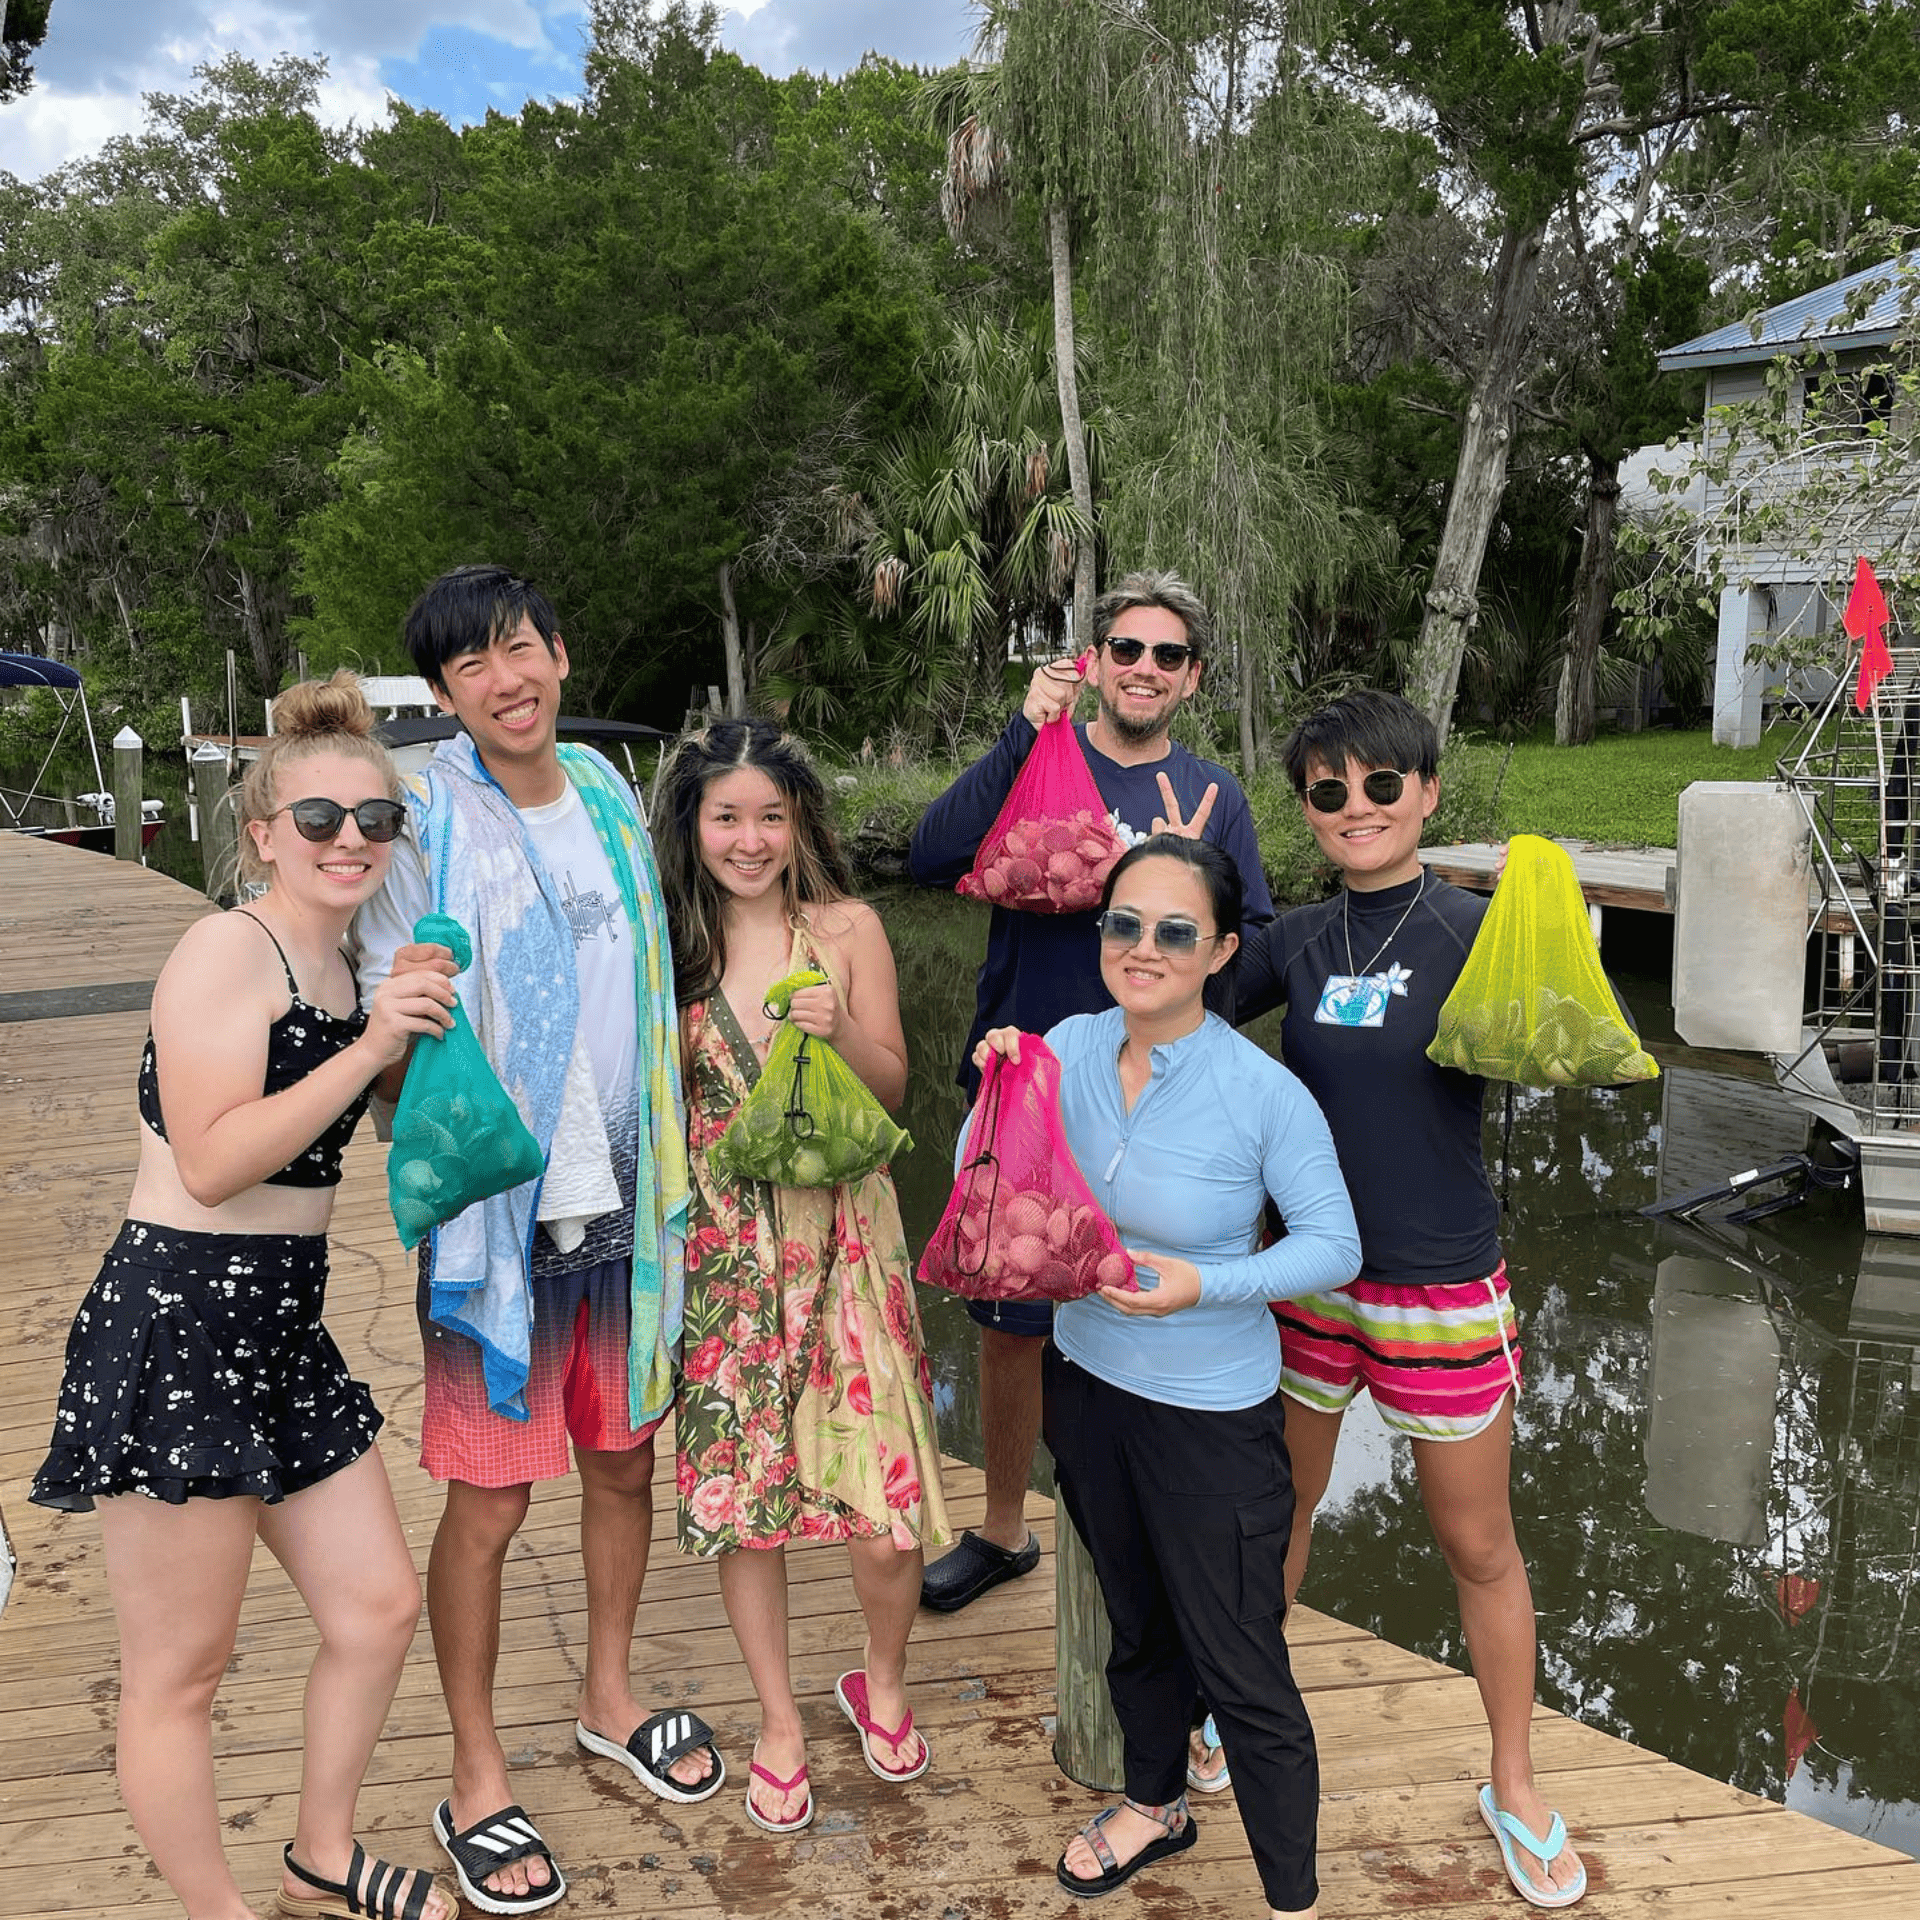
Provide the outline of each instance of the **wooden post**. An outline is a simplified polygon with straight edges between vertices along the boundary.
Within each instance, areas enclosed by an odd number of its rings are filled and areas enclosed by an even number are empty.
[[[1122,1743],[1107,1684],[1106,1665],[1111,1649],[1111,1632],[1105,1606],[1091,1560],[1063,1502],[1056,1499],[1056,1674],[1057,1712],[1054,1757],[1061,1770],[1078,1783],[1098,1791],[1117,1791],[1124,1787]]]
[[[203,865],[203,889],[210,898],[226,905],[238,878],[235,857],[238,818],[230,803],[226,752],[215,742],[207,739],[195,750],[190,762]]]
[[[113,782],[115,853],[117,859],[139,862],[143,855],[143,742],[136,731],[127,725],[113,739]]]

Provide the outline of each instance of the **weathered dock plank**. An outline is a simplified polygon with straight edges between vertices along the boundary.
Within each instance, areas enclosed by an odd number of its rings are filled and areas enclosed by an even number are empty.
[[[913,1646],[915,1710],[936,1752],[932,1773],[906,1791],[872,1779],[831,1699],[834,1675],[859,1659],[860,1630],[843,1554],[814,1548],[792,1554],[794,1659],[822,1817],[802,1836],[775,1840],[748,1826],[739,1804],[755,1717],[751,1688],[724,1621],[711,1566],[677,1555],[664,1462],[633,1672],[643,1699],[692,1704],[716,1725],[733,1776],[725,1793],[702,1807],[670,1809],[573,1747],[570,1717],[585,1629],[571,1486],[542,1488],[507,1566],[499,1713],[519,1786],[574,1877],[573,1911],[916,1920],[1014,1920],[1067,1910],[1051,1868],[1066,1835],[1097,1804],[1052,1765],[1052,1590],[1044,1577],[1019,1582],[959,1617],[923,1616]],[[93,1523],[27,1507],[24,1482],[43,1451],[67,1319],[120,1215],[135,1153],[132,1077],[145,1015],[132,1009],[0,1022],[0,1307],[12,1335],[0,1364],[0,1494],[23,1564],[0,1634],[0,1914],[128,1920],[178,1911],[132,1835],[113,1782],[114,1633]],[[1486,1754],[1476,1690],[1465,1676],[1303,1607],[1289,1630],[1322,1747],[1322,1914],[1476,1920],[1521,1913],[1472,1806]],[[1542,1708],[1535,1711],[1537,1761],[1589,1860],[1593,1889],[1581,1911],[1608,1920],[1909,1920],[1920,1908],[1920,1863],[1719,1783]],[[204,902],[141,870],[0,835],[0,993],[148,977]],[[313,1638],[297,1594],[262,1552],[214,1733],[232,1853],[264,1910],[298,1785],[299,1685]],[[381,1149],[365,1137],[353,1147],[338,1217],[330,1324],[389,1415],[383,1445],[409,1537],[423,1563],[438,1499],[415,1463],[419,1398],[411,1271],[384,1213]],[[425,1632],[409,1663],[362,1801],[362,1836],[401,1858],[435,1859],[425,1819],[445,1788],[450,1747]],[[1156,1914],[1237,1917],[1260,1911],[1232,1794],[1198,1806],[1201,1843],[1171,1869],[1140,1876],[1132,1899]],[[948,1481],[956,1523],[976,1522],[984,1507],[979,1473],[956,1463]]]

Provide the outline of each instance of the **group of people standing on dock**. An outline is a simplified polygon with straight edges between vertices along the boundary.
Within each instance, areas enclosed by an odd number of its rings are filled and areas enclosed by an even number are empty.
[[[1395,695],[1351,694],[1297,727],[1283,755],[1316,841],[1345,884],[1329,902],[1274,915],[1246,800],[1230,774],[1172,742],[1168,726],[1199,684],[1212,634],[1201,602],[1171,574],[1133,574],[1096,603],[1085,760],[1126,846],[1093,913],[993,913],[962,1082],[1038,1034],[1059,1056],[1064,1137],[1141,1277],[1062,1306],[979,1307],[987,1512],[949,1547],[927,1356],[890,1174],[805,1190],[736,1177],[714,1149],[758,1079],[775,1031],[767,988],[809,966],[785,1018],[832,1047],[884,1106],[904,1098],[908,1057],[888,936],[855,887],[805,750],[764,720],[716,721],[670,750],[650,822],[607,762],[556,737],[568,651],[545,596],[501,567],[466,567],[433,582],[406,619],[408,652],[462,732],[403,783],[350,675],[293,688],[238,798],[249,904],[195,924],[158,980],[139,1078],[140,1159],[125,1225],[74,1319],[40,1503],[97,1512],[122,1649],[118,1776],[138,1834],[192,1920],[251,1916],[222,1848],[210,1721],[258,1538],[281,1561],[315,1618],[300,1796],[276,1901],[282,1915],[452,1920],[456,1903],[430,1870],[372,1859],[354,1838],[353,1811],[417,1624],[421,1590],[375,1441],[381,1418],[322,1323],[329,1219],[347,1142],[368,1105],[397,1099],[413,1048],[463,1014],[546,1157],[546,1176],[465,1209],[420,1242],[421,1461],[446,1494],[427,1565],[426,1606],[454,1743],[450,1787],[431,1817],[464,1899],[486,1914],[538,1912],[565,1897],[566,1875],[514,1788],[494,1712],[506,1561],[537,1484],[578,1469],[587,1637],[574,1740],[669,1803],[706,1801],[728,1777],[713,1729],[683,1704],[649,1714],[632,1693],[629,1658],[649,1556],[656,1440],[671,1417],[681,1550],[710,1558],[760,1707],[743,1808],[769,1834],[802,1830],[816,1814],[789,1654],[786,1542],[845,1543],[867,1638],[835,1697],[880,1781],[913,1782],[934,1762],[907,1698],[907,1646],[917,1608],[961,1609],[1036,1565],[1022,1500],[1042,1431],[1107,1604],[1126,1796],[1067,1842],[1056,1875],[1068,1892],[1098,1896],[1196,1841],[1188,1794],[1234,1786],[1270,1913],[1315,1913],[1318,1761],[1283,1633],[1346,1408],[1362,1386],[1412,1446],[1424,1501],[1452,1573],[1493,1743],[1479,1806],[1517,1891],[1538,1906],[1572,1905],[1586,1875],[1531,1773],[1534,1614],[1506,1492],[1520,1354],[1479,1136],[1484,1083],[1424,1056],[1484,905],[1425,874],[1417,845],[1440,796],[1434,729]],[[915,878],[950,885],[970,864],[1041,727],[1072,705],[1081,681],[1060,662],[1039,669],[999,742],[926,812],[912,843]],[[1284,1004],[1284,1067],[1234,1028]],[[437,911],[468,929],[471,966],[414,928]]]

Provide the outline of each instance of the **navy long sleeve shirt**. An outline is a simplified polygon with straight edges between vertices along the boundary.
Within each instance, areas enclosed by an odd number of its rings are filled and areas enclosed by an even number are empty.
[[[962,1053],[957,1079],[972,1097],[979,1080],[970,1058],[980,1037],[991,1027],[1009,1025],[1040,1034],[1074,1014],[1096,1012],[1113,1005],[1100,977],[1096,913],[1048,915],[991,907],[986,956],[978,976],[976,1017]],[[1194,811],[1211,783],[1220,789],[1203,835],[1234,858],[1245,886],[1245,923],[1263,926],[1274,914],[1246,797],[1232,773],[1170,741],[1165,758],[1137,765],[1117,763],[1088,743],[1086,726],[1075,724],[1093,779],[1121,841],[1130,846],[1150,835],[1153,821],[1165,811],[1156,776],[1165,772],[1184,814]],[[909,852],[909,868],[920,885],[952,887],[968,870],[1038,736],[1030,721],[1016,711],[995,745],[926,810],[914,833]]]

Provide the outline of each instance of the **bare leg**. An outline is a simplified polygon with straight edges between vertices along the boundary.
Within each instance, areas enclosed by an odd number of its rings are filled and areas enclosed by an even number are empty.
[[[648,1716],[631,1692],[630,1653],[639,1601],[649,1559],[653,1513],[651,1488],[656,1450],[651,1437],[627,1451],[598,1451],[576,1446],[576,1461],[581,1483],[580,1537],[588,1613],[587,1657],[578,1717],[588,1729],[623,1743]],[[685,1787],[697,1787],[710,1776],[713,1762],[703,1752],[681,1756],[667,1771]]]
[[[491,1490],[452,1480],[446,1487],[446,1503],[429,1558],[427,1598],[435,1655],[454,1740],[450,1810],[454,1830],[459,1832],[515,1802],[493,1716],[493,1688],[499,1650],[502,1579],[505,1554],[525,1515],[530,1494],[527,1485]],[[507,1865],[481,1883],[488,1891],[515,1898],[552,1884],[548,1862],[535,1858]]]
[[[130,1493],[98,1501],[106,1571],[120,1632],[120,1701],[115,1755],[121,1792],[142,1842],[192,1920],[251,1920],[252,1912],[224,1857],[211,1754],[211,1704],[233,1649],[261,1503],[253,1498],[196,1500],[177,1507]]]
[[[1423,1501],[1436,1539],[1456,1580],[1463,1631],[1492,1737],[1491,1779],[1495,1802],[1537,1834],[1545,1834],[1552,1813],[1536,1787],[1529,1744],[1536,1664],[1536,1623],[1528,1578],[1515,1535],[1508,1492],[1513,1405],[1510,1395],[1490,1425],[1471,1439],[1454,1442],[1414,1441],[1413,1452]],[[1540,1885],[1566,1886],[1576,1878],[1580,1864],[1570,1844],[1562,1851],[1549,1875],[1524,1848],[1517,1850],[1531,1877]]]
[[[918,1606],[924,1558],[919,1549],[903,1551],[886,1539],[849,1541],[853,1582],[868,1632],[865,1653],[869,1712],[881,1727],[899,1727],[909,1712],[905,1686],[906,1649]],[[881,1765],[904,1769],[917,1764],[925,1748],[917,1728],[899,1742],[890,1742],[875,1734],[869,1737]]]
[[[419,1618],[421,1591],[379,1454],[371,1451],[337,1473],[259,1514],[258,1532],[305,1598],[321,1638],[305,1693],[302,1787],[293,1846],[294,1857],[327,1880],[345,1883],[352,1862],[356,1798],[380,1734]],[[436,1889],[426,1910],[432,1920],[455,1920],[455,1904]],[[286,1890],[299,1896],[316,1889],[288,1874]]]
[[[1046,1340],[981,1328],[980,1391],[987,1506],[980,1534],[1006,1550],[1019,1551],[1030,1538],[1023,1507],[1042,1424],[1042,1359]]]
[[[731,1550],[720,1557],[718,1572],[723,1601],[761,1706],[761,1728],[753,1751],[758,1762],[779,1779],[791,1779],[805,1765],[805,1736],[792,1689],[788,1632],[788,1596],[784,1548]],[[768,1820],[778,1822],[796,1817],[809,1797],[804,1781],[783,1795],[750,1774],[747,1792],[755,1807]]]

